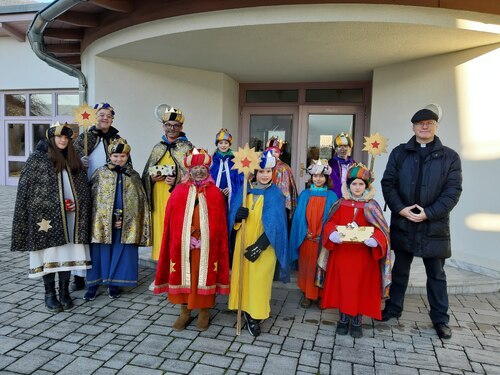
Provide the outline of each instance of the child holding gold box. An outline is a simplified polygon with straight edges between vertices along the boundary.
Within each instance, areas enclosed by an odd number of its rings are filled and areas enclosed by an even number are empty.
[[[375,190],[371,184],[373,180],[372,174],[362,163],[351,166],[347,172],[346,182],[342,186],[342,198],[334,204],[323,232],[323,246],[327,251],[323,251],[324,258],[320,256],[319,264],[326,272],[322,304],[322,308],[338,308],[340,317],[336,330],[337,335],[346,335],[349,331],[351,336],[357,338],[362,337],[362,316],[366,315],[376,319],[380,319],[381,298],[387,294],[388,280],[390,273],[390,263],[389,230],[379,205],[373,198]],[[367,233],[371,235],[362,237]]]

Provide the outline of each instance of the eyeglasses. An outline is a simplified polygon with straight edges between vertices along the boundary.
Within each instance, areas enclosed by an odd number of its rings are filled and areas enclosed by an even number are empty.
[[[164,126],[167,128],[178,130],[179,130],[183,127],[182,126],[181,124],[172,124],[164,123]]]
[[[423,126],[431,127],[437,125],[437,122],[433,120],[428,120],[430,121],[421,121],[413,124],[414,126],[425,127]]]

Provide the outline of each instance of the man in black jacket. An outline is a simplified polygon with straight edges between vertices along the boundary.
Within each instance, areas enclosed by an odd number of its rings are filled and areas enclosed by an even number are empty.
[[[427,277],[427,294],[430,307],[430,317],[439,337],[444,339],[451,338],[451,330],[448,326],[449,319],[446,275],[444,269],[445,259],[451,257],[449,214],[458,201],[462,190],[462,177],[460,157],[455,151],[443,145],[436,135],[438,115],[429,109],[420,109],[412,118],[414,136],[405,144],[401,144],[391,152],[381,184],[384,198],[391,210],[391,247],[395,250],[396,257],[392,273],[392,283],[389,298],[382,313],[382,321],[386,321],[393,317],[400,317],[403,310],[405,293],[408,283],[411,265],[414,256],[421,257],[425,266]]]

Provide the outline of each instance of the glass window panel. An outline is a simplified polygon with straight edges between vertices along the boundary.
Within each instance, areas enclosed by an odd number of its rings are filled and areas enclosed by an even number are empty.
[[[21,123],[9,123],[8,126],[8,134],[9,156],[25,156],[25,124]]]
[[[9,171],[8,172],[9,177],[20,177],[22,169],[26,163],[21,161],[9,161],[8,164]]]
[[[308,132],[308,148],[307,165],[310,165],[311,159],[317,160],[318,158],[330,160],[333,156],[333,140],[335,136],[341,132],[347,132],[354,138],[353,130],[354,128],[354,115],[332,115],[328,114],[324,115],[314,115],[310,114],[308,119],[309,123]]]
[[[280,159],[284,162],[290,165],[291,161],[291,156],[292,150],[290,146],[292,138],[293,115],[283,115],[250,115],[250,147],[255,147],[255,151],[263,151],[265,148],[268,141],[271,137],[276,136],[284,142]]]
[[[52,116],[52,94],[30,94],[30,116]]]
[[[362,103],[363,101],[363,89],[307,89],[306,92],[306,102],[337,102]]]
[[[26,116],[26,96],[18,94],[5,94],[5,116]]]
[[[298,102],[298,90],[246,90],[246,103],[271,103],[294,102]]]
[[[35,150],[37,145],[40,140],[45,139],[46,131],[50,126],[50,124],[46,123],[34,123],[32,126],[32,150]]]
[[[60,116],[66,115],[69,116],[73,116],[73,110],[79,106],[79,94],[58,94],[57,97],[57,115]]]

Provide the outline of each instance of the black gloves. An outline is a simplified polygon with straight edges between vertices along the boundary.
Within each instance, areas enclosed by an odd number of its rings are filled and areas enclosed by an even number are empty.
[[[262,234],[257,240],[254,244],[246,248],[246,251],[244,255],[249,261],[254,262],[255,262],[263,251],[267,249],[267,248],[270,244],[270,242],[265,233],[262,233]]]
[[[239,207],[236,213],[235,218],[235,222],[238,223],[247,218],[249,214],[249,209],[245,207]]]

